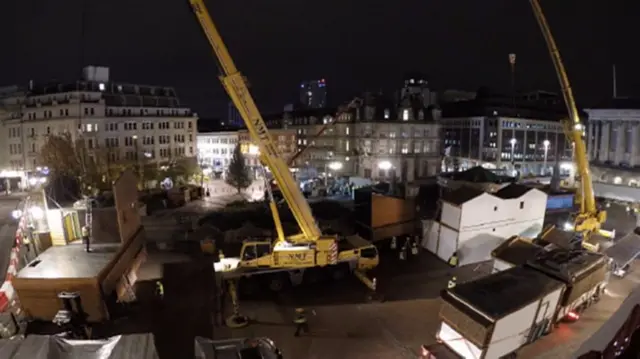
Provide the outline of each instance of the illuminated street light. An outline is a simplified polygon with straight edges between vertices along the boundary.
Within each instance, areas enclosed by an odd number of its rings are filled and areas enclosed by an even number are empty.
[[[255,145],[251,144],[250,146],[249,144],[249,154],[254,155],[258,155],[260,152],[259,147]]]
[[[543,143],[544,148],[544,152],[543,171],[544,171],[543,175],[546,175],[546,171],[548,155],[548,151],[550,146],[550,141],[548,140],[544,140]]]
[[[22,211],[18,209],[14,210],[13,210],[11,214],[14,219],[20,219],[22,216]]]
[[[514,138],[511,138],[510,142],[511,146],[511,160],[513,166],[515,162],[515,146],[517,142],[518,141]],[[515,169],[514,170],[515,172]]]
[[[391,162],[387,161],[383,161],[378,163],[378,168],[386,171],[392,168],[392,166]]]
[[[343,165],[341,162],[339,162],[335,161],[337,162],[332,162],[328,165],[329,169],[334,170],[332,171],[337,171],[341,169],[342,169]]]

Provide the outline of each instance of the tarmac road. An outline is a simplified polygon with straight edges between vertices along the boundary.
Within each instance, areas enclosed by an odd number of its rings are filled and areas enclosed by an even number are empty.
[[[486,268],[474,266],[452,270],[431,254],[424,253],[408,261],[399,261],[395,255],[383,258],[381,266],[376,272],[380,290],[386,300],[380,304],[366,301],[367,292],[363,285],[353,278],[347,278],[341,282],[291,289],[275,297],[268,295],[241,302],[241,311],[255,322],[251,326],[238,330],[213,326],[213,281],[207,265],[197,269],[195,264],[183,264],[165,267],[165,305],[154,314],[154,331],[157,346],[162,358],[176,358],[191,357],[193,349],[193,337],[197,335],[216,338],[265,336],[273,339],[282,350],[285,358],[303,359],[344,358],[390,359],[418,357],[420,345],[434,343],[439,323],[438,314],[440,308],[439,293],[453,274],[461,282],[486,273]],[[563,325],[552,334],[522,349],[519,358],[570,358],[573,351],[608,318],[640,280],[639,264],[635,263],[633,272],[624,279],[613,279],[606,297],[583,314],[581,320],[575,323]],[[294,337],[293,315],[295,307],[303,307],[307,309],[311,333],[298,338]],[[610,221],[621,236],[634,228],[633,217],[620,215],[615,207],[610,213]]]
[[[285,358],[308,359],[335,358],[418,358],[420,344],[434,344],[438,327],[439,293],[452,275],[457,275],[459,283],[487,273],[487,267],[470,266],[453,271],[432,255],[425,253],[407,262],[401,262],[394,258],[383,258],[376,274],[380,289],[387,301],[380,303],[371,303],[364,299],[367,293],[362,284],[353,279],[327,286],[309,287],[292,290],[281,295],[276,302],[267,298],[263,300],[243,301],[242,306],[243,313],[254,319],[256,323],[248,328],[240,330],[218,329],[215,334],[217,338],[252,336],[267,336],[273,339],[282,350]],[[570,358],[575,350],[609,318],[627,296],[640,282],[640,263],[636,262],[631,273],[623,279],[613,278],[606,295],[600,302],[582,314],[581,319],[575,323],[561,325],[554,333],[523,348],[519,354],[519,358]],[[624,208],[610,208],[607,225],[616,228],[618,239],[635,228],[635,218],[624,213]],[[293,337],[294,327],[291,320],[296,306],[307,307],[311,334],[298,338]]]

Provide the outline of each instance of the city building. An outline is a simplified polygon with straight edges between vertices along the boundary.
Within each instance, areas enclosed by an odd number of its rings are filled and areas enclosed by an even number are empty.
[[[226,121],[221,125],[228,126],[237,128],[241,128],[244,127],[244,121],[241,116],[238,110],[232,101],[229,101],[228,104],[227,118]]]
[[[287,162],[294,156],[298,149],[296,131],[289,129],[277,128],[277,120],[265,118],[265,122],[269,128],[269,132],[272,140],[281,154],[283,159]],[[258,146],[258,144],[251,140],[248,130],[239,130],[237,133],[238,139],[238,143],[240,143],[241,151],[244,155],[247,166],[253,170],[255,175],[260,175],[260,167],[261,165],[259,157],[260,152]]]
[[[18,86],[9,86],[5,87],[0,87],[0,171],[9,171],[13,169],[12,163],[10,156],[15,149],[5,146],[9,141],[9,132],[6,128],[7,124],[14,120],[18,120],[21,116],[23,103],[25,99],[25,95],[24,91],[21,91]]]
[[[21,107],[4,120],[2,129],[8,139],[2,142],[3,151],[8,151],[9,167],[14,170],[34,171],[39,168],[39,153],[49,135],[69,134],[73,141],[84,140],[90,150],[100,148],[106,150],[109,161],[134,161],[140,158],[159,163],[182,157],[196,157],[196,137],[197,115],[180,102],[174,89],[170,87],[139,85],[114,82],[110,79],[109,68],[89,66],[83,70],[83,76],[80,80],[70,83],[29,84]]]
[[[566,118],[566,111],[557,97],[552,101],[546,92],[542,102],[532,93],[512,97],[495,95],[483,88],[475,99],[442,104],[441,122],[444,134],[445,170],[450,171],[456,168],[462,170],[481,165],[488,168],[506,170],[508,174],[535,175],[550,174],[557,161],[562,174],[573,171],[572,157],[573,149],[572,141],[566,139],[561,120]]]
[[[322,109],[288,112],[283,114],[283,126],[296,131],[298,146],[309,147],[295,162],[302,177],[313,177],[327,173],[331,175],[351,175],[377,179],[408,181],[437,174],[440,167],[440,125],[435,121],[432,107],[425,107],[423,103],[410,96],[397,106],[392,101],[380,94],[365,94],[362,105],[347,113],[343,113],[320,136],[316,136],[325,125],[333,122],[336,115],[336,109]]]
[[[628,98],[614,98],[598,105],[585,110],[589,115],[589,120],[587,126],[587,144],[589,157],[594,180],[636,186],[640,184],[640,122],[640,99]]]
[[[235,148],[238,143],[238,131],[218,131],[214,132],[199,133],[197,136],[197,149],[199,163],[201,166],[211,168],[214,176],[220,178],[224,177]]]
[[[319,108],[323,108],[327,106],[327,90],[326,83],[324,79],[319,80],[305,81],[300,84],[300,103],[306,108],[315,109]]]
[[[423,107],[427,108],[437,104],[437,93],[430,90],[427,79],[425,75],[417,72],[414,72],[405,74],[404,79],[404,85],[400,90],[399,97],[399,101],[402,102],[407,100],[416,101],[422,104]]]

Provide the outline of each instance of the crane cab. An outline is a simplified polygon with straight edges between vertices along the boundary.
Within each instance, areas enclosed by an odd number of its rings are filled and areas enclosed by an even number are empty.
[[[371,270],[378,266],[379,262],[379,254],[376,246],[365,239],[357,235],[353,235],[351,236],[347,236],[339,242],[339,261],[343,262],[347,261],[351,262],[355,262],[355,269],[363,271]]]

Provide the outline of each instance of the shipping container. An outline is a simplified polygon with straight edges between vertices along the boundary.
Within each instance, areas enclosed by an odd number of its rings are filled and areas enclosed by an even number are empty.
[[[441,296],[443,303],[440,314],[441,325],[437,335],[440,341],[463,358],[498,359],[515,352],[522,346],[533,341],[551,330],[555,317],[555,309],[561,299],[565,287],[563,283],[537,271],[524,267],[516,267],[467,283],[460,284],[452,289],[443,291]]]
[[[441,326],[437,336],[442,343],[463,358],[474,359],[493,359],[513,357],[519,348],[552,331],[560,320],[577,321],[581,312],[599,299],[607,285],[610,271],[607,258],[601,254],[585,251],[570,251],[561,249],[543,250],[536,248],[535,258],[529,259],[526,263],[517,265],[522,259],[505,256],[507,246],[502,249],[502,260],[506,265],[498,271],[486,277],[463,284],[442,292]],[[530,254],[533,247],[524,246],[520,248]]]
[[[354,214],[356,221],[356,228],[358,234],[369,241],[374,242],[393,237],[408,236],[417,234],[419,225],[416,214],[416,207],[415,200],[386,195],[373,192],[370,188],[364,188],[355,191],[354,210]]]

